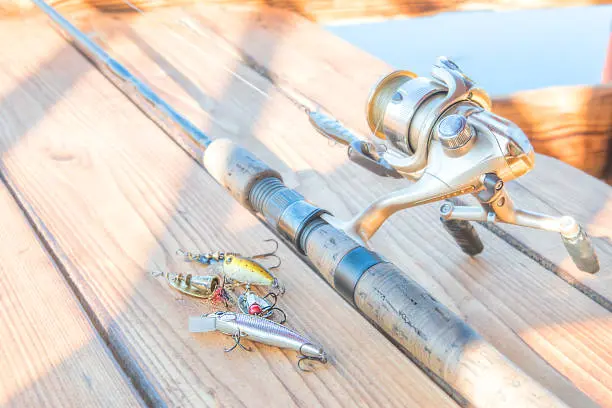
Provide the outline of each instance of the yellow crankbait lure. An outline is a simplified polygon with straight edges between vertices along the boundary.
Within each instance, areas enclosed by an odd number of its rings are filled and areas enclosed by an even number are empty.
[[[224,277],[227,283],[236,283],[248,285],[255,285],[270,286],[274,288],[280,288],[278,280],[272,274],[270,270],[278,268],[281,264],[281,260],[276,254],[278,247],[278,241],[270,239],[264,242],[275,242],[275,248],[273,251],[249,257],[242,256],[238,253],[218,251],[200,254],[196,253],[186,252],[179,250],[178,253],[184,255],[187,261],[196,262],[211,268],[214,272]],[[272,267],[266,268],[254,259],[270,258],[269,257],[277,258],[278,263]]]
[[[221,270],[221,274],[230,280],[250,285],[260,285],[278,287],[278,280],[264,267],[260,264],[252,259],[241,257],[237,255],[230,255],[225,257],[222,263],[218,264]]]

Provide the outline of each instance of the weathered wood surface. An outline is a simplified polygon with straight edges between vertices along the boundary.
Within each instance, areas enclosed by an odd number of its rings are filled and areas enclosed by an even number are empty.
[[[23,214],[4,185],[0,183],[0,207],[2,211],[2,227],[0,231],[0,325],[0,366],[0,407],[51,406],[60,407],[75,406],[104,407],[113,406],[141,406],[142,402],[92,324],[59,270],[41,245]]]
[[[320,21],[351,19],[357,18],[361,19],[384,18],[402,16],[419,16],[454,11],[487,10],[495,11],[516,9],[583,6],[609,4],[610,0],[496,0],[490,1],[470,0],[314,0],[209,0],[205,2],[198,0],[130,0],[130,4],[144,10],[153,10],[162,7],[193,4],[193,3],[222,4],[251,7],[272,6],[290,11],[301,15],[311,20]],[[132,11],[125,0],[54,0],[49,2],[64,12],[86,12],[92,9],[108,12],[117,12]],[[0,5],[0,11],[14,15],[29,13],[32,9],[32,4],[26,0],[1,0]]]
[[[2,172],[31,212],[38,215],[37,224],[66,269],[68,277],[82,295],[82,300],[99,319],[101,328],[129,376],[149,405],[188,406],[357,406],[455,406],[452,400],[284,245],[278,250],[284,264],[277,274],[288,290],[280,304],[288,314],[290,326],[320,342],[331,354],[331,364],[306,375],[296,368],[296,353],[255,344],[253,352],[223,353],[232,339],[215,333],[194,335],[187,332],[187,317],[209,311],[211,305],[179,295],[161,279],[150,276],[153,271],[188,271],[191,267],[174,254],[178,248],[207,250],[226,249],[248,254],[257,253],[272,234],[254,217],[232,200],[194,161],[151,122],[79,54],[41,20],[24,23],[0,23],[0,31],[15,40],[0,44],[0,91],[3,101],[0,111],[0,147],[4,153]]]
[[[494,111],[500,115],[511,119],[528,135],[538,153],[559,159],[596,177],[612,181],[612,84],[591,87],[579,86],[555,87],[521,92],[505,97],[494,98]]]
[[[241,143],[281,171],[288,182],[311,200],[345,219],[375,197],[404,183],[391,180],[382,180],[347,162],[344,150],[332,147],[311,129],[306,118],[272,83],[237,59],[236,54],[210,29],[209,18],[226,27],[226,33],[237,46],[252,51],[261,68],[271,70],[298,91],[308,95],[335,113],[333,108],[344,103],[354,107],[355,88],[364,90],[358,99],[366,98],[369,86],[378,75],[371,75],[369,65],[362,70],[349,68],[371,64],[386,67],[369,57],[360,62],[357,50],[348,66],[345,57],[349,52],[335,45],[333,36],[320,43],[323,31],[311,48],[303,41],[308,35],[291,25],[269,37],[262,36],[265,16],[232,26],[229,17],[197,7],[184,12],[179,9],[150,14],[130,22],[97,18],[85,24],[93,35],[172,103],[214,137],[228,137]],[[480,257],[471,259],[462,254],[439,225],[436,206],[426,206],[397,215],[374,239],[375,248],[395,262],[445,304],[460,314],[491,342],[531,375],[571,402],[576,403],[576,395],[569,395],[565,380],[552,370],[552,366],[600,404],[607,405],[612,401],[612,373],[608,351],[612,337],[612,314],[536,263],[523,256],[505,242],[485,230],[481,231],[488,250]],[[324,62],[316,54],[329,46],[327,58]],[[345,120],[356,118],[345,107],[342,111]],[[356,80],[360,75],[375,78],[366,82]],[[300,52],[313,53],[304,58]],[[581,172],[579,178],[591,179]]]
[[[182,16],[182,24],[197,28],[198,24],[208,27],[228,41],[228,48],[233,49],[245,59],[246,63],[278,84],[288,87],[294,95],[302,94],[317,102],[351,127],[366,134],[367,129],[364,108],[369,89],[380,77],[394,68],[336,37],[298,16],[275,9],[248,10],[227,12],[220,8],[199,6],[188,10],[191,17]],[[569,281],[595,291],[608,299],[612,299],[612,212],[609,202],[612,198],[612,190],[601,182],[584,174],[570,166],[538,154],[535,170],[520,179],[508,184],[518,207],[555,214],[569,214],[585,225],[593,238],[601,263],[601,271],[596,275],[587,274],[578,270],[569,259],[560,239],[549,233],[535,230],[499,225],[502,230],[510,232],[539,254],[540,262],[545,263],[544,257],[560,267],[555,271]],[[611,118],[604,115],[597,120],[607,120],[609,127]],[[600,107],[596,104],[592,108],[596,113]],[[569,117],[575,118],[574,112]]]

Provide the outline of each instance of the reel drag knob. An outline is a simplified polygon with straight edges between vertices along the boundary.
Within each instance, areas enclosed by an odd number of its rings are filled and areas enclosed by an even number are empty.
[[[455,151],[467,145],[473,137],[475,132],[471,126],[467,124],[467,120],[464,116],[456,114],[451,114],[442,119],[438,126],[438,139],[446,150]]]

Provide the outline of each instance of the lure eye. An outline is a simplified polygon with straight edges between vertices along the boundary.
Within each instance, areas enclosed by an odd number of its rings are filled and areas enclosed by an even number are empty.
[[[234,257],[229,256],[227,258],[226,256],[225,262],[226,264],[230,264],[232,262],[233,258]]]

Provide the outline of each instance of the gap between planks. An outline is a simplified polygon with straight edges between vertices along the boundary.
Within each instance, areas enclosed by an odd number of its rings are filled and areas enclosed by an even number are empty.
[[[5,177],[6,169],[0,163],[0,180],[22,212],[32,230],[40,241],[42,246],[55,264],[59,273],[63,276],[64,280],[86,315],[96,333],[104,343],[116,363],[130,382],[142,403],[148,406],[160,406],[161,400],[154,389],[143,376],[139,369],[131,363],[128,352],[116,342],[111,340],[107,331],[92,307],[70,275],[69,268],[74,268],[70,259],[57,244],[55,238],[40,218],[12,182]]]
[[[215,34],[203,27],[201,36],[191,35],[182,30],[183,40],[179,42],[171,32],[180,28],[176,22],[186,14],[165,10],[130,22],[95,19],[90,27],[104,44],[140,77],[145,79],[169,101],[214,137],[228,137],[238,140],[264,160],[282,171],[287,181],[316,203],[329,207],[341,217],[346,217],[374,196],[400,184],[376,178],[346,161],[342,150],[332,149],[310,129],[305,118],[264,78],[231,56]],[[609,401],[610,390],[600,371],[592,371],[594,362],[611,358],[605,351],[610,340],[609,313],[603,308],[540,267],[485,230],[481,232],[488,246],[487,252],[474,260],[469,260],[457,250],[447,251],[451,241],[440,228],[429,228],[437,219],[429,207],[404,213],[384,228],[374,242],[376,248],[385,248],[384,253],[447,305],[462,315],[488,339],[526,371],[558,393],[565,392],[563,380],[550,373],[549,368],[529,347],[599,402]],[[228,72],[233,71],[269,94],[268,100]],[[256,31],[258,22],[243,29],[244,38],[251,38],[251,29]],[[350,192],[339,190],[338,185],[350,186]],[[411,244],[411,256],[406,256],[405,247]],[[278,56],[267,54],[268,61],[274,61]],[[287,143],[287,129],[291,129],[291,141]],[[312,79],[307,75],[302,79],[307,82]],[[341,198],[349,192],[350,200]],[[317,152],[316,158],[306,152]],[[609,367],[603,360],[601,368]]]
[[[0,349],[0,359],[3,369],[0,373],[0,403],[3,407],[36,406],[74,406],[83,405],[105,407],[109,405],[132,406],[143,406],[143,400],[121,368],[121,360],[116,358],[100,334],[87,306],[73,291],[73,287],[62,271],[61,262],[51,256],[45,241],[32,228],[28,213],[19,208],[20,201],[1,180],[0,185],[0,201],[3,217],[3,225],[0,231],[0,255],[3,261],[0,267],[0,335],[2,342]]]

